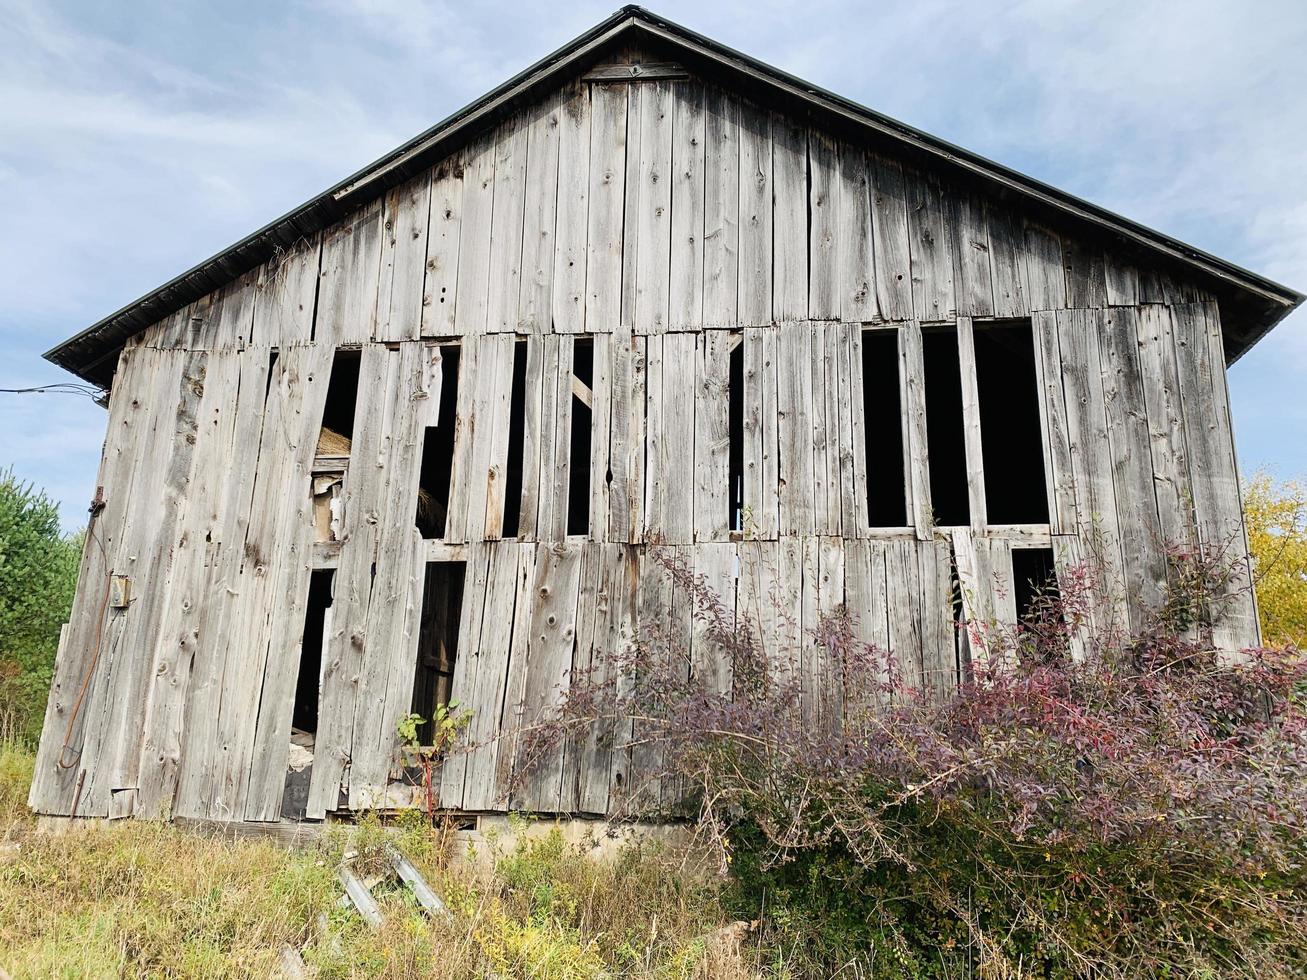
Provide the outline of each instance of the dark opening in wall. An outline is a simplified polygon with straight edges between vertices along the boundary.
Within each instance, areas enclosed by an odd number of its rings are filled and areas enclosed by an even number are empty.
[[[590,468],[592,428],[593,340],[589,338],[577,338],[574,342],[573,367],[573,392],[571,410],[570,457],[567,526],[567,535],[584,535],[589,534]]]
[[[936,523],[947,526],[967,525],[970,520],[960,369],[956,328],[948,327],[922,330],[929,472],[932,507]]]
[[[324,407],[321,431],[317,451],[319,457],[348,457],[353,433],[355,411],[361,362],[361,351],[357,349],[342,349],[335,352]]]
[[[334,579],[334,569],[319,569],[311,572],[295,692],[292,722],[293,728],[308,733],[316,733],[318,722],[321,669],[324,647],[329,635]]]
[[[417,727],[420,744],[431,744],[432,734],[430,721],[438,706],[449,703],[458,648],[465,569],[464,562],[428,562],[426,567],[411,711],[425,720]]]
[[[438,420],[438,425],[427,427],[424,434],[415,521],[424,539],[439,539],[445,536],[453,460],[460,374],[460,348],[453,344],[440,346],[442,378]]]
[[[898,330],[880,330],[862,331],[861,363],[863,387],[864,431],[867,478],[867,501],[870,527],[902,527],[907,525],[905,471],[903,440],[903,412],[900,383],[900,360]]]
[[[1060,595],[1055,569],[1054,554],[1052,548],[1012,548],[1013,587],[1017,617],[1022,629],[1021,657],[1041,663],[1059,662],[1069,653],[1069,640],[1059,600]]]
[[[743,333],[732,333],[729,361],[728,396],[729,471],[729,530],[734,531],[743,531],[744,483],[743,475],[744,417],[743,397],[744,391],[744,348]]]
[[[520,516],[522,500],[526,394],[525,390],[529,339],[519,339],[515,342],[509,420],[509,434],[504,504],[503,537],[516,537],[520,535]]]
[[[1029,320],[976,324],[974,335],[987,512],[986,521],[991,524],[1047,523],[1048,510],[1039,399],[1032,328]]]

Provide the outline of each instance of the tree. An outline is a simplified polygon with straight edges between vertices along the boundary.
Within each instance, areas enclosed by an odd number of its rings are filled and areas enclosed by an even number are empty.
[[[1253,559],[1258,605],[1264,641],[1269,644],[1294,644],[1300,647],[1307,646],[1307,485],[1297,481],[1275,482],[1267,473],[1257,473],[1244,489],[1244,504],[1250,548]]]
[[[33,485],[20,480],[10,471],[0,471],[0,733],[31,739],[39,735],[46,695],[50,684],[61,625],[69,618],[81,551],[81,535],[64,535],[60,528],[57,505]]]

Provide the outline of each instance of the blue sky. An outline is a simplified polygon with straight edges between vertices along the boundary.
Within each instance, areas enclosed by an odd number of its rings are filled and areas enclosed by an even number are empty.
[[[0,0],[0,388],[72,379],[40,358],[41,352],[338,180],[487,90],[616,9],[618,2],[466,4],[371,0],[194,3]],[[1307,8],[1298,0],[954,2],[927,0],[690,3],[672,0],[651,4],[657,12],[814,82],[1299,289],[1307,289]],[[1231,371],[1232,403],[1242,469],[1307,476],[1307,312],[1283,323]],[[0,464],[43,486],[61,503],[66,527],[80,527],[92,492],[106,415],[88,400],[67,395],[0,395]]]

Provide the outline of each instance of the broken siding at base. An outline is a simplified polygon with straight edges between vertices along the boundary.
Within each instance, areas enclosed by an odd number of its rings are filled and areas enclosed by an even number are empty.
[[[1018,618],[1013,551],[1044,549],[1062,574],[1090,557],[1103,564],[1102,613],[1115,627],[1140,626],[1165,589],[1167,537],[1245,555],[1216,303],[1197,287],[975,189],[690,78],[572,84],[273,262],[143,331],[120,357],[99,484],[104,488],[55,672],[31,801],[40,812],[272,821],[280,816],[292,734],[313,751],[306,815],[415,801],[397,782],[396,724],[451,697],[471,711],[470,752],[449,758],[438,777],[439,804],[450,809],[606,813],[633,795],[650,808],[675,805],[678,786],[647,783],[651,754],[631,726],[578,735],[526,776],[519,728],[552,709],[575,672],[595,667],[652,623],[674,637],[689,668],[726,694],[732,677],[654,556],[660,543],[705,576],[737,618],[759,624],[776,669],[802,678],[806,718],[836,724],[847,692],[803,630],[844,605],[860,638],[897,652],[910,682],[940,693],[989,648],[986,626]],[[1230,651],[1258,640],[1247,577],[1233,583],[1217,642]],[[109,575],[130,579],[130,606],[99,613]],[[458,577],[455,605],[432,598],[431,567]],[[330,571],[330,607],[310,594]],[[1018,424],[1021,452],[1001,441]]]

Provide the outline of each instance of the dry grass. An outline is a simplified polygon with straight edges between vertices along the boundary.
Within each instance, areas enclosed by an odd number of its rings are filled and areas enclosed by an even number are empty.
[[[24,805],[32,758],[20,749],[0,744],[0,969],[15,977],[277,977],[279,952],[285,944],[301,951],[312,975],[320,978],[481,977],[584,978],[601,976],[723,978],[754,976],[734,937],[711,935],[726,923],[716,883],[710,876],[685,873],[678,856],[656,849],[627,849],[614,862],[596,863],[550,834],[501,857],[493,872],[451,866],[443,835],[414,821],[390,830],[455,912],[449,921],[426,918],[403,888],[380,885],[375,890],[387,920],[378,931],[335,903],[341,891],[333,873],[344,849],[356,850],[361,873],[378,864],[384,832],[375,821],[334,833],[307,850],[289,852],[265,841],[224,841],[157,824],[130,822],[79,828],[62,835],[37,834]]]

